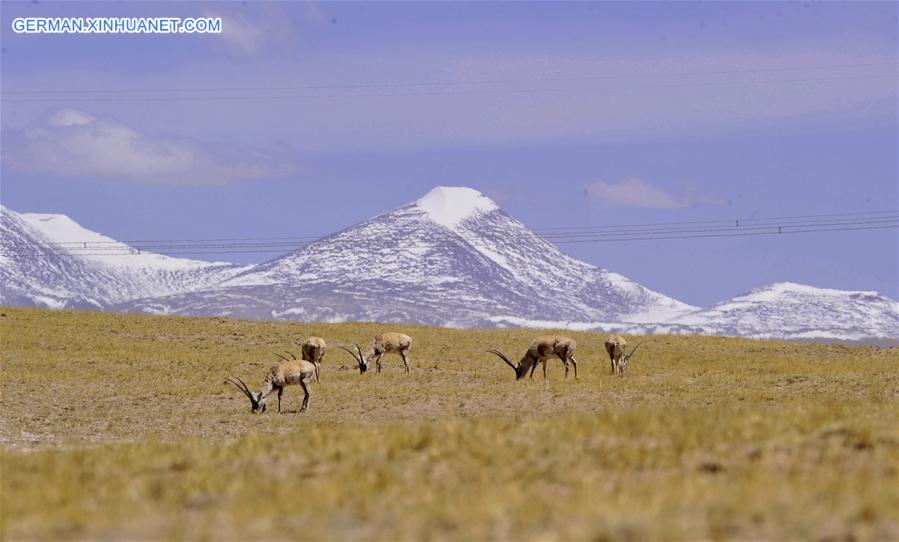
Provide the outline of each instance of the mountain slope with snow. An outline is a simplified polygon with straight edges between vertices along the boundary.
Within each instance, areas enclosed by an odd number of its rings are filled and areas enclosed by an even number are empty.
[[[85,228],[66,215],[39,213],[22,213],[18,216],[45,237],[51,243],[65,250],[78,249],[80,257],[101,266],[117,269],[145,270],[149,269],[177,271],[207,268],[214,266],[231,265],[223,262],[211,262],[171,257],[159,254],[143,252],[138,259],[137,249],[117,240]]]
[[[311,244],[291,254],[260,265],[221,283],[214,292],[200,292],[130,303],[124,308],[181,314],[227,314],[244,317],[334,321],[369,320],[459,326],[490,325],[490,318],[498,314],[576,321],[619,318],[634,313],[675,315],[697,309],[645,288],[618,275],[568,257],[501,210],[494,202],[470,188],[437,187],[419,200]]]
[[[785,338],[798,339],[809,338],[855,340],[870,338],[899,339],[899,303],[874,291],[849,291],[819,288],[787,282],[782,282],[766,286],[718,304],[711,308],[684,315],[673,320],[674,324],[687,326],[696,332],[762,338]]]
[[[0,275],[5,280],[1,300],[29,305],[78,308],[103,308],[135,298],[164,295],[210,287],[248,268],[231,264],[181,259],[145,252],[141,253],[129,246],[82,227],[65,215],[28,213],[19,214],[0,206],[3,230],[3,255],[0,259]],[[82,250],[72,250],[76,241]]]
[[[497,207],[482,202],[476,211],[465,219],[443,225],[458,235],[478,252],[512,274],[515,279],[543,298],[546,303],[565,306],[565,311],[551,311],[573,320],[588,318],[619,319],[640,315],[651,319],[664,319],[696,309],[696,308],[648,289],[622,276],[569,257]],[[436,221],[430,205],[435,193],[442,190],[441,199],[450,199],[449,190],[473,192],[491,204],[489,199],[470,189],[439,187],[415,203],[430,219]],[[472,200],[473,196],[469,194],[465,199]]]
[[[30,306],[44,306],[54,308],[102,308],[109,299],[116,286],[116,277],[95,268],[80,260],[72,258],[51,244],[18,215],[0,206],[0,225],[2,229],[2,241],[0,255],[0,301],[6,304]]]
[[[2,233],[0,257],[0,304],[133,311],[162,314],[217,315],[246,318],[309,321],[373,321],[463,327],[494,326],[552,327],[642,334],[663,333],[728,335],[781,339],[899,340],[899,303],[875,292],[830,290],[791,283],[775,283],[702,310],[648,289],[620,275],[571,258],[515,220],[484,195],[469,188],[437,187],[420,199],[307,245],[302,249],[258,265],[245,266],[176,258],[152,253],[131,254],[132,247],[82,227],[64,215],[18,214],[0,206]],[[74,242],[81,243],[81,250],[71,250]]]
[[[644,315],[633,315],[618,321],[589,321],[573,322],[503,316],[494,316],[490,320],[498,326],[544,328],[568,328],[583,331],[597,331],[639,335],[665,334],[738,336],[763,339],[859,341],[899,345],[899,302],[872,291],[849,291],[818,288],[792,283],[775,283],[718,304],[708,309],[699,309],[667,318],[648,318]]]

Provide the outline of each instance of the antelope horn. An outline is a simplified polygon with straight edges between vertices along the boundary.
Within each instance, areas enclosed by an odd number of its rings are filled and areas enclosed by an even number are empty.
[[[254,397],[251,391],[247,385],[243,380],[238,377],[235,377],[243,386],[248,396],[250,397],[252,405],[254,408],[258,407],[259,403],[258,399]]]
[[[364,357],[361,348],[357,342],[355,345],[359,355],[360,364],[363,363],[364,359]]]
[[[233,377],[237,379],[243,387],[243,388],[251,397],[253,396],[251,391],[247,384],[241,379],[238,377]]]
[[[636,351],[642,343],[642,342],[636,345],[630,353],[625,356],[625,360],[629,360],[630,358]]]
[[[355,352],[348,348],[344,346],[338,344],[338,348],[342,349],[350,353],[357,362],[357,363],[362,364],[362,361],[361,354],[360,352],[360,357],[357,358],[357,356]]]
[[[250,398],[251,402],[255,405],[256,401],[252,394],[249,390],[246,384],[240,379],[236,377],[227,377],[223,383],[231,383],[246,395]]]
[[[502,353],[499,351],[495,349],[485,351],[487,352],[495,354],[511,367],[516,370],[516,373],[518,371],[517,367]]]
[[[287,361],[291,361],[290,359],[276,352],[275,355],[282,359],[282,360]]]
[[[286,351],[286,353],[290,355],[293,359],[293,360],[297,360],[296,356],[291,352],[290,351]]]

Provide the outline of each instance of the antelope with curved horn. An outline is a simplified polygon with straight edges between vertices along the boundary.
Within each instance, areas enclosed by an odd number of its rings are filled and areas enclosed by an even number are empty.
[[[321,363],[325,354],[326,346],[326,342],[320,337],[311,336],[305,339],[301,346],[301,355],[302,359],[313,363],[316,369],[315,378],[316,382],[320,383],[320,369]]]
[[[622,336],[613,334],[609,336],[605,342],[605,348],[610,358],[611,364],[611,371],[613,375],[618,374],[623,375],[630,358],[643,342],[639,343],[629,353],[625,353],[628,343]]]
[[[411,337],[403,333],[391,332],[387,332],[376,335],[372,338],[364,354],[360,346],[355,344],[359,356],[348,348],[340,347],[353,355],[361,372],[366,372],[369,363],[373,358],[377,368],[377,372],[381,373],[381,357],[386,353],[394,353],[398,354],[402,357],[404,365],[404,372],[408,373],[411,372],[408,359],[408,353],[412,345],[412,341]]]
[[[346,351],[352,355],[354,359],[361,374],[366,372],[368,368],[368,365],[358,344],[355,344],[358,354],[352,350],[342,345],[338,345],[338,348],[342,349]]]
[[[555,356],[562,360],[565,367],[565,378],[567,379],[569,368],[569,361],[574,368],[575,379],[578,380],[577,369],[577,363],[574,357],[576,343],[573,339],[562,336],[537,336],[532,342],[516,366],[502,353],[497,349],[487,350],[499,357],[506,363],[515,370],[517,380],[523,379],[530,369],[531,379],[538,363],[543,363],[544,380],[546,376],[546,363],[549,358]]]
[[[254,395],[245,383],[240,378],[229,376],[224,383],[231,383],[239,389],[250,399],[252,413],[266,412],[266,399],[273,391],[278,390],[278,412],[281,413],[281,397],[286,386],[293,385],[299,385],[303,388],[304,396],[302,406],[299,412],[306,412],[310,396],[309,383],[315,374],[316,368],[314,364],[305,360],[297,360],[292,353],[287,352],[293,359],[288,358],[276,353],[283,361],[277,365],[271,367],[265,377],[259,392]]]

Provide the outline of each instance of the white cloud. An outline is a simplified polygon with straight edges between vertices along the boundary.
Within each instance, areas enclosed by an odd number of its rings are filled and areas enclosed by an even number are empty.
[[[246,12],[228,8],[205,12],[204,17],[219,17],[222,22],[222,31],[218,34],[210,34],[212,47],[234,56],[243,56],[264,55],[267,51],[290,50],[296,46],[296,32],[289,15],[284,8],[276,3],[259,3],[251,10],[254,14],[252,20],[246,16]],[[304,21],[319,25],[323,16],[316,6],[310,3],[306,6]]]
[[[674,209],[692,207],[703,205],[725,206],[729,204],[728,200],[716,196],[700,194],[693,190],[683,196],[676,196],[660,188],[655,187],[639,179],[632,178],[616,182],[596,181],[586,186],[585,193],[601,205],[605,207],[624,207]]]
[[[290,35],[268,24],[269,14],[257,14],[253,22],[266,21],[264,36],[255,42],[257,62],[210,62],[162,72],[85,72],[81,67],[4,75],[4,88],[68,89],[273,88],[290,90],[174,93],[154,92],[117,96],[121,100],[100,102],[102,108],[132,125],[163,133],[173,124],[196,139],[209,139],[224,134],[232,141],[285,140],[307,152],[386,151],[434,148],[630,140],[730,133],[809,122],[834,124],[872,119],[888,122],[896,116],[895,55],[867,54],[856,57],[845,52],[784,52],[778,55],[729,51],[715,51],[671,56],[626,54],[595,58],[572,55],[456,54],[421,51],[351,51],[297,54],[288,59],[265,57],[289,49]],[[2,121],[5,127],[42,114],[49,102],[5,100]],[[361,83],[426,83],[425,87],[354,88]],[[54,105],[64,107],[85,94],[62,95]],[[205,36],[201,38],[225,49],[224,38]],[[793,69],[828,65],[849,67],[824,69]],[[87,96],[107,99],[107,93]]]
[[[259,46],[264,36],[263,29],[247,20],[243,16],[217,15],[208,14],[205,16],[216,16],[221,18],[222,22],[222,31],[218,36],[222,39],[233,52],[248,54],[255,53]]]
[[[92,122],[96,120],[96,118],[82,111],[71,109],[57,111],[57,112],[50,116],[48,123],[52,126],[59,127],[84,125]]]
[[[5,155],[9,163],[21,170],[51,173],[67,176],[101,177],[132,181],[187,184],[221,184],[243,179],[282,177],[299,171],[299,161],[289,152],[276,153],[253,149],[223,145],[202,144],[190,140],[149,135],[122,124],[99,119],[83,111],[67,109],[53,113],[45,121],[30,126],[18,133],[12,134],[12,141]]]

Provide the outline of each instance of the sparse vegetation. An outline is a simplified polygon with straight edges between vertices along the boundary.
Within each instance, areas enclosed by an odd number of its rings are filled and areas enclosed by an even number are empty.
[[[2,385],[0,532],[3,540],[243,538],[260,539],[581,538],[614,539],[896,539],[899,534],[899,431],[896,406],[899,393],[898,350],[704,337],[648,336],[623,377],[611,377],[601,334],[565,332],[578,342],[579,381],[564,380],[561,361],[550,359],[547,379],[516,381],[504,363],[483,350],[493,347],[519,354],[536,334],[534,330],[458,330],[389,325],[415,337],[408,376],[398,358],[384,358],[384,372],[360,375],[348,353],[331,347],[322,363],[323,384],[313,386],[309,412],[297,414],[303,393],[291,387],[284,394],[285,414],[249,414],[245,397],[222,380],[233,373],[254,387],[265,368],[278,362],[271,352],[295,349],[308,334],[324,337],[330,345],[357,343],[388,327],[375,324],[296,324],[3,308],[0,316]]]

